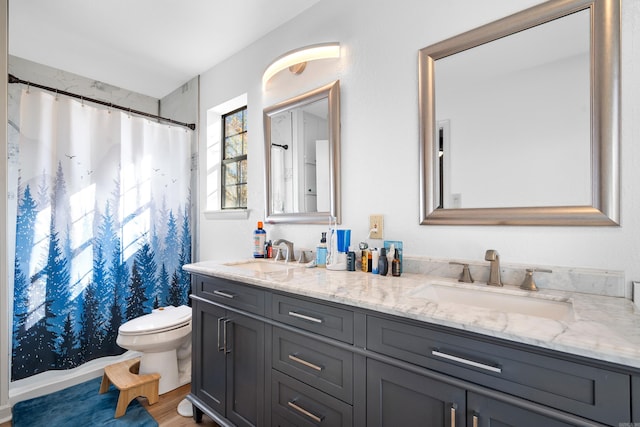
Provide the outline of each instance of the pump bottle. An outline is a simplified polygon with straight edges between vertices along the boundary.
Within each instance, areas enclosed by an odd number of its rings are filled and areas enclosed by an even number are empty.
[[[263,228],[263,221],[258,221],[256,230],[254,230],[253,237],[254,250],[253,254],[254,258],[265,258],[265,250],[266,232]]]
[[[327,254],[326,237],[326,232],[322,232],[322,236],[320,242],[316,248],[316,267],[326,267]]]

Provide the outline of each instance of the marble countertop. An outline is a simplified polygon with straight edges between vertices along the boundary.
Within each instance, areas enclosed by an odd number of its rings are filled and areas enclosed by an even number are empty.
[[[534,292],[524,291],[515,286],[491,287],[481,283],[461,284],[455,280],[421,274],[403,273],[401,277],[383,276],[363,272],[331,271],[321,268],[296,267],[279,271],[256,271],[240,267],[246,260],[236,262],[222,261],[206,261],[185,265],[184,269],[190,272],[234,280],[272,289],[376,311],[406,318],[455,328],[522,343],[633,367],[640,368],[640,312],[631,301],[622,298],[549,290]],[[531,298],[549,306],[550,310],[529,305]],[[276,261],[257,261],[272,264]],[[459,292],[462,298],[453,298]]]

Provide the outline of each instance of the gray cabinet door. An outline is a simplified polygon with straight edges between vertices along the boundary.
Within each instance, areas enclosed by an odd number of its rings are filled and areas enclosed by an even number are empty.
[[[227,389],[226,418],[238,426],[264,426],[264,400],[265,354],[264,323],[248,317],[234,313],[228,311],[226,321],[226,337]]]
[[[192,332],[193,336],[192,358],[193,368],[192,389],[194,394],[212,410],[224,416],[225,412],[226,378],[226,369],[225,354],[222,348],[221,328],[225,318],[225,310],[215,305],[193,300]]]
[[[498,426],[503,427],[558,427],[581,426],[594,425],[585,420],[584,423],[567,423],[533,411],[518,407],[484,396],[469,392],[467,398],[468,415],[470,423],[467,425],[481,427],[494,427]]]
[[[264,353],[265,349],[264,334],[264,323],[238,314],[212,304],[194,299],[192,324],[193,330],[193,365],[192,392],[210,409],[237,426],[264,426]],[[196,410],[195,418],[200,421],[202,414]]]
[[[464,426],[466,413],[465,400],[465,390],[438,381],[421,375],[373,360],[369,359],[367,363],[367,426],[374,427],[423,426],[439,427]]]

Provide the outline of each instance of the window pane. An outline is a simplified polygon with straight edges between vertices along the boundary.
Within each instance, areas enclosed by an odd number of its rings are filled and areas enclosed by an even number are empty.
[[[238,162],[233,162],[224,165],[224,183],[225,187],[239,183],[240,181],[238,174],[239,173],[238,168]]]
[[[242,153],[245,154],[247,153],[247,132],[245,131],[242,135]]]
[[[240,166],[239,175],[239,183],[244,183],[245,185],[248,181],[247,180],[247,160],[245,159],[246,160],[242,160],[238,163],[240,163],[239,168]]]
[[[235,186],[227,186],[225,189],[225,197],[224,204],[223,208],[232,208],[240,206],[239,204],[238,206],[237,187]]]
[[[247,186],[246,184],[242,184],[239,189],[240,191],[240,206],[246,207],[247,205]]]
[[[225,150],[224,159],[229,159],[246,154],[246,149],[245,134],[240,134],[234,136],[225,138]]]
[[[230,136],[242,133],[246,128],[246,121],[244,115],[245,109],[232,114],[225,117],[225,135]]]

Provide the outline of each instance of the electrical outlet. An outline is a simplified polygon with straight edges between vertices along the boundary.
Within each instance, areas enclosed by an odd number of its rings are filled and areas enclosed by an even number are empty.
[[[376,215],[369,215],[369,228],[370,232],[369,237],[371,239],[383,239],[383,215],[380,214]],[[370,231],[375,229],[378,231]]]

